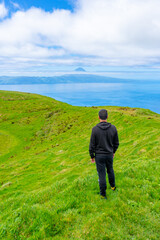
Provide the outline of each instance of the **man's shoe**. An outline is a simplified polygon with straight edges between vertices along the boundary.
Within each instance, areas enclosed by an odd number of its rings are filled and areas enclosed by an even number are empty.
[[[107,199],[107,197],[102,195],[101,194],[101,199]]]
[[[114,192],[116,189],[115,185],[114,187],[111,187],[111,188]]]

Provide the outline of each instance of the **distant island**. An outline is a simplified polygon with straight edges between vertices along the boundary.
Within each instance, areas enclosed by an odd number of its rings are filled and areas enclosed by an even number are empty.
[[[8,85],[34,84],[49,84],[68,83],[113,83],[128,82],[132,82],[132,80],[126,80],[117,78],[102,76],[97,75],[93,74],[86,74],[82,73],[80,74],[77,73],[73,74],[67,74],[59,76],[47,77],[36,77],[20,76],[14,77],[16,76],[10,77],[12,76],[0,76],[0,85]],[[134,82],[136,81],[135,79]]]
[[[86,70],[84,68],[80,67],[79,67],[74,70],[77,72],[86,72]]]

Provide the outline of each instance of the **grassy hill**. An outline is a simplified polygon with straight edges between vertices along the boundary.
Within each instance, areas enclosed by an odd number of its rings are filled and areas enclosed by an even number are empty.
[[[98,112],[102,107],[77,107],[66,104],[47,97],[34,94],[4,91],[0,91],[0,239],[81,239],[108,240],[129,239],[136,240],[159,239],[159,207],[160,189],[159,178],[160,166],[159,162],[160,150],[159,146],[160,140],[160,115],[148,110],[118,107],[107,107],[109,114],[108,121],[117,126],[120,140],[120,146],[114,159],[114,165],[117,189],[115,192],[107,188],[108,201],[102,200],[98,194],[99,189],[98,180],[95,164],[91,164],[88,152],[89,141],[92,127],[98,123]]]

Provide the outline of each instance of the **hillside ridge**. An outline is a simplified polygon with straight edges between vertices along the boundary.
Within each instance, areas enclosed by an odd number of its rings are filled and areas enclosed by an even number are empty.
[[[94,239],[98,240],[107,239],[117,240],[122,239],[158,239],[160,233],[159,228],[159,171],[160,149],[159,145],[160,115],[149,110],[138,108],[102,106],[108,110],[109,116],[108,121],[116,126],[119,134],[120,145],[114,159],[114,163],[117,191],[113,192],[108,187],[107,194],[108,200],[105,202],[98,197],[98,178],[95,165],[90,163],[88,147],[92,127],[98,123],[98,111],[103,107],[82,107],[72,106],[54,99],[36,94],[6,91],[0,91],[0,208],[0,239]]]

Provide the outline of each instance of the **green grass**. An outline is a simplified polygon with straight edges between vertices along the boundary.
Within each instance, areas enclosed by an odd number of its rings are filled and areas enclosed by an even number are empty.
[[[88,149],[91,131],[92,127],[98,123],[98,112],[102,107],[77,107],[66,104],[47,97],[34,94],[4,91],[0,91],[0,209],[0,239],[56,239],[106,240],[111,239],[116,240],[120,239],[145,240],[149,239],[158,240],[160,235],[159,227],[160,191],[159,177],[160,167],[159,161],[160,157],[160,115],[149,110],[107,106],[109,117],[108,121],[116,125],[119,135],[120,145],[114,159],[114,165],[117,190],[114,192],[107,187],[107,201],[100,199],[98,194],[99,189],[98,180],[95,164],[91,164]]]

